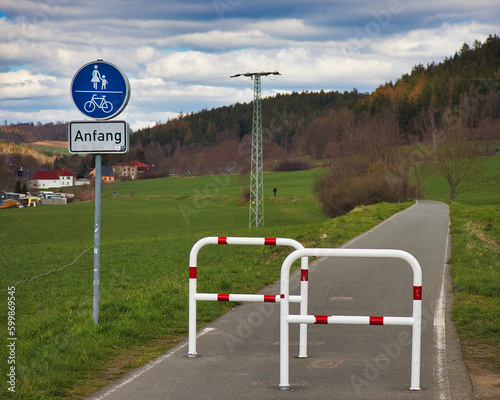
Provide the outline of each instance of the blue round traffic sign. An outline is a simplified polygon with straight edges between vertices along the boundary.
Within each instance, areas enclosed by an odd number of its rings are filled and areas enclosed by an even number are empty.
[[[70,92],[74,103],[78,110],[86,116],[94,119],[105,120],[113,118],[123,111],[128,103],[130,96],[130,85],[127,77],[121,70],[111,63],[100,60],[89,63],[81,67],[72,79]]]

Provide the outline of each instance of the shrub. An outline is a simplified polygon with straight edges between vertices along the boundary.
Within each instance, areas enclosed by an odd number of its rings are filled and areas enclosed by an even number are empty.
[[[90,185],[84,185],[79,187],[75,189],[74,194],[75,194],[74,199],[76,202],[80,202],[91,201],[95,199],[94,185]]]
[[[359,205],[367,205],[385,202],[391,203],[407,201],[409,197],[413,197],[414,193],[414,189],[410,184],[407,176],[398,176],[387,171],[378,162],[377,165],[371,167],[368,172],[361,173],[350,165],[350,168],[334,168],[327,174],[318,179],[315,183],[314,189],[323,210],[328,217],[333,218],[347,213]]]

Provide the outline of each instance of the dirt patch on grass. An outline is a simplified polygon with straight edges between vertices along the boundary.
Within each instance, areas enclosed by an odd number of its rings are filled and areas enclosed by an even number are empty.
[[[498,351],[494,346],[481,343],[473,339],[468,338],[461,341],[463,351],[464,359],[468,372],[473,384],[474,396],[474,400],[500,400],[500,368],[496,367],[494,360]]]
[[[478,239],[482,241],[487,248],[492,251],[498,252],[498,244],[493,240],[487,237],[485,233],[483,232],[484,228],[484,224],[476,222],[470,221],[465,224],[466,229],[471,235],[475,235]]]

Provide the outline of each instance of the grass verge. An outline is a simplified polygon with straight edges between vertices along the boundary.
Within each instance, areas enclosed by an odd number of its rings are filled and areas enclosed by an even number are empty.
[[[500,267],[498,258],[500,234],[500,227],[498,206],[475,206],[463,204],[452,204],[450,208],[451,212],[452,255],[450,259],[453,288],[455,299],[453,313],[453,318],[465,345],[476,342],[490,347],[490,353],[486,356],[483,351],[478,357],[489,364],[489,369],[500,371],[500,314]],[[467,355],[476,358],[472,349],[467,349]]]
[[[449,261],[454,296],[453,317],[461,342],[464,355],[464,359],[474,384],[477,399],[498,397],[498,385],[500,381],[500,305],[500,267],[498,258],[500,234],[500,156],[493,156],[484,160],[484,178],[472,183],[469,190],[459,195],[455,202],[449,203],[450,211],[452,243],[451,257]],[[446,202],[450,193],[446,183],[442,177],[435,175],[430,177],[424,189],[427,198]],[[491,393],[496,393],[493,397],[489,397]]]
[[[411,204],[382,204],[358,208],[344,217],[326,221],[308,188],[302,186],[293,191],[293,175],[269,174],[269,182],[281,182],[277,197],[266,198],[266,227],[248,229],[248,208],[238,197],[226,192],[237,189],[238,182],[205,177],[173,181],[166,179],[154,181],[137,182],[137,187],[123,185],[125,194],[105,197],[102,203],[101,280],[99,325],[92,322],[93,242],[93,202],[69,204],[65,206],[2,210],[0,240],[0,292],[4,299],[0,320],[2,332],[0,351],[0,373],[5,377],[9,370],[7,340],[7,288],[15,286],[15,324],[16,346],[14,354],[16,383],[14,392],[7,391],[5,378],[0,383],[0,397],[8,399],[31,399],[84,398],[109,382],[156,357],[186,336],[188,327],[188,256],[192,245],[203,236],[291,237],[308,246],[336,246],[365,231]],[[279,278],[279,270],[286,251],[280,247],[236,246],[209,246],[199,253],[200,290],[227,292],[254,293]],[[199,327],[221,315],[232,304],[205,302],[198,307]],[[312,182],[311,176],[301,173],[299,182]],[[171,193],[170,182],[178,186],[180,194]]]

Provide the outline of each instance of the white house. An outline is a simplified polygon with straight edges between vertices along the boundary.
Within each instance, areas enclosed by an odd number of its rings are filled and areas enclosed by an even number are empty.
[[[65,187],[74,186],[74,181],[75,179],[73,174],[71,170],[69,169],[58,169],[57,171],[59,175],[59,178],[61,183],[61,187]]]
[[[36,171],[31,180],[31,186],[39,189],[54,188],[58,188],[69,187],[74,185],[74,177],[70,169],[59,169],[56,171]]]

